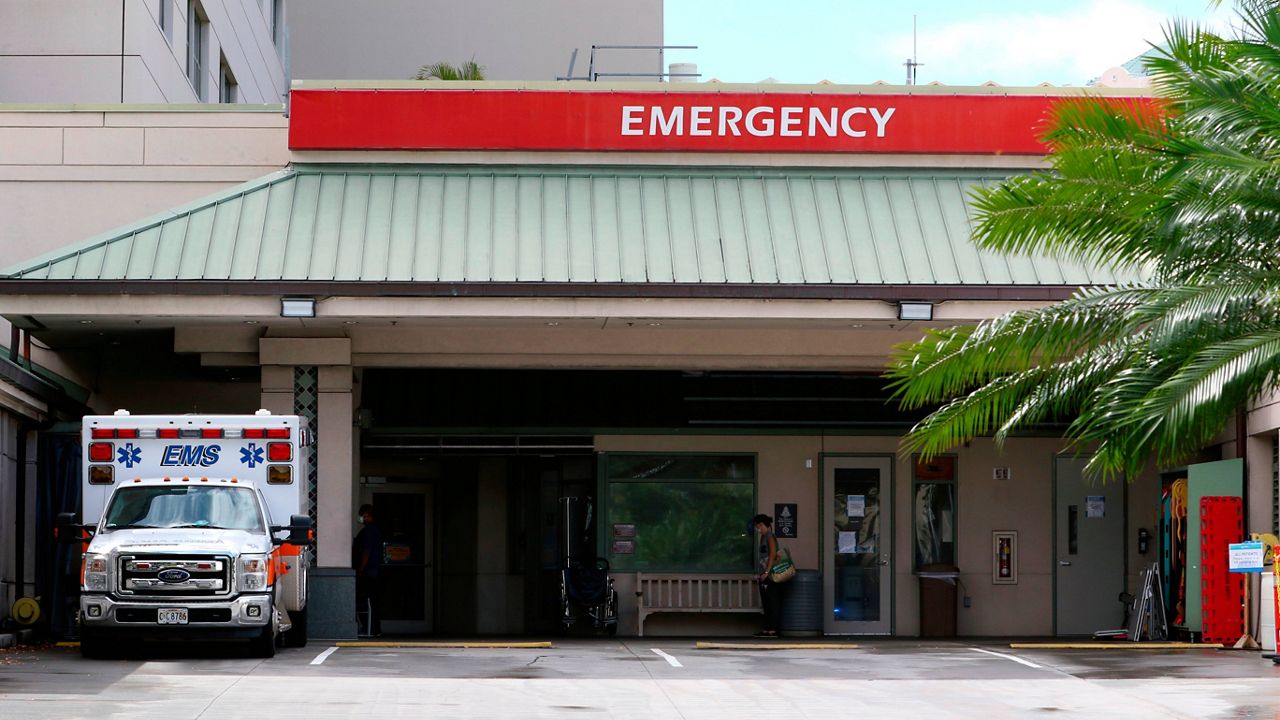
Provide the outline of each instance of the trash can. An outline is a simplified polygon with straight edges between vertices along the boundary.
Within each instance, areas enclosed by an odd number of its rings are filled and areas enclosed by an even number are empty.
[[[958,568],[952,565],[940,564],[924,565],[918,573],[919,583],[920,636],[928,638],[947,638],[956,636],[957,598]]]
[[[780,628],[780,634],[787,637],[816,637],[822,635],[822,577],[820,572],[815,570],[798,570],[792,580],[785,584],[786,589],[782,596],[782,606]]]

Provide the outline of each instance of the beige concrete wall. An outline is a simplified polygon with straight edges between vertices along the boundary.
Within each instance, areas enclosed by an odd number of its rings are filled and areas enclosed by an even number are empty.
[[[187,0],[0,0],[0,103],[181,103],[218,100],[219,68],[224,58],[238,85],[237,103],[281,103],[287,90],[284,55],[272,39],[270,23],[259,0],[200,0],[208,21],[203,69],[203,97],[198,97],[187,73]],[[160,5],[165,4],[171,16],[166,28],[161,26]]]
[[[283,168],[288,162],[286,146],[287,122],[280,110],[264,112],[202,112],[194,109],[167,111],[59,111],[27,112],[0,105],[0,216],[6,219],[0,230],[0,268],[36,256]]]
[[[411,79],[420,66],[442,61],[457,64],[473,59],[485,68],[488,80],[553,80],[567,71],[572,50],[580,49],[574,75],[586,75],[591,45],[656,44],[663,43],[663,1],[657,0],[472,0],[462,3],[439,0],[380,0],[375,3],[353,3],[346,0],[308,0],[289,5],[289,27],[292,77],[302,79]],[[656,52],[603,51],[597,69],[609,72],[656,72],[659,65]]]
[[[1049,636],[1054,628],[1053,459],[1064,448],[1062,439],[1021,438],[1010,440],[1001,451],[990,439],[979,439],[957,450],[957,549],[963,587],[959,594],[971,597],[970,608],[958,607],[958,633],[965,636]],[[821,458],[842,454],[893,455],[893,530],[894,632],[901,637],[919,634],[918,579],[912,571],[912,459],[899,453],[897,437],[813,436],[702,436],[596,436],[596,447],[602,452],[758,452],[758,502],[760,510],[772,514],[774,503],[796,502],[801,533],[787,544],[801,568],[820,568],[818,507]],[[733,634],[750,625],[750,620],[728,618],[712,620],[658,615],[646,623],[646,634]],[[1017,585],[997,585],[992,582],[992,532],[1017,530],[1019,561]],[[1129,486],[1128,525],[1153,529],[1159,506],[1159,489],[1154,472]],[[622,608],[621,633],[635,633],[634,577],[625,574],[618,577]],[[1137,569],[1155,555],[1137,556],[1135,544],[1125,538],[1132,587]],[[993,467],[1010,467],[1012,480],[993,480]]]

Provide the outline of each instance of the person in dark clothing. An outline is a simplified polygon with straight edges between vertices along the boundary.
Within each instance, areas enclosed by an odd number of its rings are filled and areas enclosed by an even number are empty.
[[[353,542],[353,565],[356,572],[356,600],[358,613],[367,611],[369,616],[366,627],[362,629],[363,633],[374,636],[381,636],[380,579],[383,557],[383,541],[381,532],[377,524],[373,505],[365,504],[360,507],[359,514],[363,525]]]
[[[786,585],[774,583],[770,581],[770,570],[778,561],[778,542],[772,530],[772,518],[765,514],[757,514],[751,521],[756,532],[760,537],[760,555],[762,559],[760,572],[757,576],[764,615],[764,630],[755,637],[776,638],[780,627],[782,595]]]

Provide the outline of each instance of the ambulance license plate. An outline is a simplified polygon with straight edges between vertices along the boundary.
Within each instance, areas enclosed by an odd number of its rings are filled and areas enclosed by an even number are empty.
[[[188,609],[184,608],[160,608],[157,612],[157,623],[161,625],[183,625],[188,624]]]

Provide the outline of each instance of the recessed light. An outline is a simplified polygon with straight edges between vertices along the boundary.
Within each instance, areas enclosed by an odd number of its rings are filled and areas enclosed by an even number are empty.
[[[548,322],[545,324],[549,327],[557,327],[561,324],[558,322]]]
[[[650,327],[659,327],[663,324],[659,322],[652,322],[647,324]]]
[[[849,326],[852,328],[860,328],[864,327],[864,325],[860,323],[854,323]]]
[[[354,325],[358,324],[358,321],[352,320],[351,320],[344,321],[344,324],[349,325]]]
[[[93,320],[80,320],[79,323],[84,325],[88,325],[93,324]]]
[[[247,320],[246,319],[245,324],[251,325],[255,325],[259,324],[259,321],[253,320]]]

